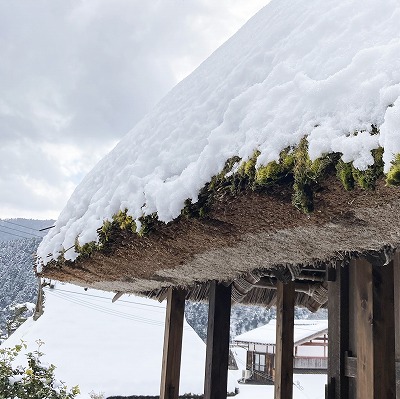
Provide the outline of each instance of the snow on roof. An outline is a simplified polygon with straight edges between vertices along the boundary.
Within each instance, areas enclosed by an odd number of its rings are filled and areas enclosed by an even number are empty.
[[[400,149],[400,3],[396,0],[367,0],[361,3],[353,0],[273,0],[164,98],[143,120],[134,127],[106,157],[101,160],[76,189],[56,223],[39,247],[38,254],[44,263],[59,256],[63,249],[73,247],[77,236],[81,245],[97,240],[97,229],[120,210],[126,210],[135,219],[155,213],[161,221],[168,222],[179,216],[186,199],[196,201],[199,191],[211,178],[222,170],[226,160],[235,155],[247,160],[257,148],[260,152],[257,163],[264,164],[277,159],[284,148],[297,145],[304,135],[308,136],[310,157],[314,159],[328,152],[342,152],[344,162],[354,161],[354,166],[362,170],[374,162],[371,151],[379,146],[384,147],[385,172]],[[74,260],[77,255],[73,248],[65,253],[65,259]],[[379,134],[371,134],[372,124],[379,128]]]
[[[242,334],[235,337],[234,342],[238,343],[241,342],[276,345],[276,320],[272,320],[267,324]],[[301,343],[308,338],[315,336],[315,334],[321,333],[326,331],[328,327],[328,320],[295,320],[294,331],[294,341],[295,345]]]

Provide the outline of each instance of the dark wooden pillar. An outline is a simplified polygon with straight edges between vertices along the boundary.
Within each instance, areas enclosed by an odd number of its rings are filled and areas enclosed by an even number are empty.
[[[397,250],[395,254],[393,262],[394,274],[394,295],[395,317],[395,350],[396,372],[396,395],[397,399],[400,399],[400,378],[398,370],[398,366],[400,362],[400,250]]]
[[[292,399],[293,395],[293,361],[294,339],[294,314],[295,284],[292,282],[285,284],[278,282],[277,289],[277,300],[276,333],[276,345],[275,368],[275,399]]]
[[[394,303],[394,274],[393,261],[385,266],[378,264],[372,264],[363,259],[353,260],[352,265],[355,269],[354,289],[355,313],[355,321],[357,368],[357,399],[394,399],[396,394],[395,361],[395,336]]]
[[[349,349],[349,272],[348,265],[343,266],[338,262],[336,267],[328,266],[327,274],[328,286],[328,376],[327,399],[338,399],[348,397],[349,385],[348,377],[345,377],[345,359],[346,353]]]
[[[167,304],[164,341],[162,368],[160,395],[160,399],[177,399],[179,394],[180,367],[181,363],[181,355],[183,331],[185,300],[186,291],[182,289],[174,289],[170,288],[167,298]]]
[[[204,399],[226,399],[227,388],[229,350],[230,317],[231,305],[231,286],[225,286],[214,281],[210,283],[207,340],[206,358],[205,375]]]

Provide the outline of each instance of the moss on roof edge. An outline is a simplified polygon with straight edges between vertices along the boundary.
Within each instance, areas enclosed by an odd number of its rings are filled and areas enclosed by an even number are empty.
[[[382,154],[384,150],[381,146],[371,151],[375,162],[364,171],[354,168],[353,162],[346,163],[341,160],[342,153],[329,153],[313,161],[309,158],[307,137],[304,137],[296,147],[289,147],[283,150],[280,154],[279,160],[270,162],[266,165],[257,166],[257,160],[260,153],[257,149],[251,158],[246,161],[237,156],[232,157],[226,161],[223,170],[212,178],[200,191],[197,202],[193,203],[190,199],[186,200],[179,218],[199,218],[206,217],[214,202],[228,196],[234,196],[247,190],[266,192],[273,186],[291,184],[293,189],[292,202],[293,206],[305,213],[311,213],[314,209],[314,193],[318,191],[320,184],[327,176],[335,174],[345,190],[350,191],[357,186],[365,190],[374,190],[377,180],[384,177]],[[156,213],[149,215],[143,216],[136,221],[128,214],[128,208],[113,215],[112,220],[105,220],[102,227],[97,230],[98,240],[81,245],[77,236],[74,248],[80,258],[89,258],[94,251],[108,251],[115,229],[124,230],[142,237],[148,235],[164,222],[159,221]],[[400,186],[400,154],[397,154],[390,169],[385,177],[386,184],[392,186]],[[62,264],[66,262],[64,256],[65,248],[55,263]],[[377,129],[373,127],[373,134],[380,133]]]

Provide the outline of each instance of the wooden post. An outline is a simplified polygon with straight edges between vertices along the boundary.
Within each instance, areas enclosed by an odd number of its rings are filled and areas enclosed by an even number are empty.
[[[355,268],[355,285],[354,289],[355,301],[355,322],[357,361],[357,399],[392,399],[396,398],[395,347],[394,294],[394,278],[393,261],[387,265],[371,264],[363,259],[357,259],[352,262]]]
[[[348,265],[343,266],[338,262],[335,268],[328,266],[328,274],[327,272],[328,285],[328,378],[327,399],[338,399],[348,397],[348,379],[345,375],[345,355],[349,348],[349,274]]]
[[[230,316],[231,306],[231,284],[227,287],[222,284],[217,284],[214,280],[210,285],[208,322],[206,358],[204,394],[204,399],[226,399],[227,389],[229,349]]]
[[[396,250],[393,261],[394,275],[394,294],[395,316],[395,356],[396,364],[400,364],[400,302],[400,250]],[[396,398],[400,399],[400,381],[398,377],[398,371],[396,374]]]
[[[40,277],[37,277],[38,289],[38,293],[36,302],[35,309],[33,316],[33,320],[36,321],[43,313],[43,305],[44,299],[42,282]]]
[[[292,399],[293,395],[293,361],[294,339],[294,310],[295,286],[294,282],[284,284],[278,281],[277,290],[276,343],[275,372],[275,399]]]
[[[180,372],[183,328],[185,301],[186,291],[182,289],[176,289],[170,288],[168,294],[167,299],[166,320],[165,324],[164,343],[162,366],[161,384],[160,391],[160,399],[177,399],[179,394],[179,388]]]

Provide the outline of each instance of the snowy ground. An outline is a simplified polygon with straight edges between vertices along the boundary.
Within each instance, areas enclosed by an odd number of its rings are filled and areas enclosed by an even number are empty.
[[[85,291],[81,288],[70,285],[57,284],[55,288],[45,290],[46,299],[44,315],[35,322],[31,318],[23,325],[3,345],[11,346],[23,339],[28,342],[32,351],[36,349],[35,341],[40,338],[46,344],[41,348],[46,355],[44,361],[57,365],[56,376],[71,386],[78,384],[83,394],[81,398],[87,398],[90,391],[103,392],[107,395],[159,395],[164,327],[165,305],[153,300],[129,296],[125,296],[113,304],[111,301],[113,294],[92,290]],[[184,330],[182,361],[181,392],[192,392],[201,393],[203,389],[203,374],[198,370],[204,370],[205,354],[205,345],[191,327],[185,323]],[[232,391],[236,387],[231,384]]]
[[[293,389],[293,399],[323,399],[325,396],[325,386],[327,378],[326,374],[295,374],[293,380],[294,384]],[[239,394],[234,398],[241,399],[266,399],[274,397],[274,387],[271,385],[261,385],[239,384]],[[239,369],[237,373],[237,379],[241,378],[241,369],[244,369],[246,364],[246,352],[243,348],[235,347],[231,350],[233,350]]]
[[[293,399],[323,399],[325,396],[325,391],[326,375],[304,375],[296,374],[294,376]],[[240,393],[234,398],[241,399],[269,399],[274,397],[274,386],[249,385],[241,384],[239,387]]]
[[[42,349],[46,355],[44,361],[57,365],[56,376],[71,386],[78,384],[82,392],[81,398],[88,398],[90,390],[97,393],[104,392],[106,396],[113,395],[159,395],[165,311],[165,305],[152,300],[129,296],[125,296],[114,303],[110,302],[113,294],[93,290],[85,291],[81,288],[70,285],[57,284],[54,289],[46,289],[45,313],[38,321],[28,320],[2,345],[11,347],[22,339],[28,343],[31,350],[36,350],[35,340],[41,339],[45,344]],[[205,345],[189,325],[185,324],[183,346],[180,393],[202,393],[204,381]],[[241,370],[244,364],[244,353],[237,350],[239,370],[230,372],[228,389],[233,392],[236,386],[240,388],[239,399],[273,398],[273,386],[257,386],[238,384],[237,380],[241,377]],[[294,387],[295,399],[307,398],[312,399],[323,398],[325,376],[298,375],[294,378],[304,390]]]

